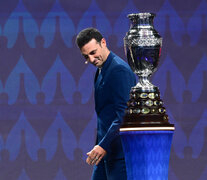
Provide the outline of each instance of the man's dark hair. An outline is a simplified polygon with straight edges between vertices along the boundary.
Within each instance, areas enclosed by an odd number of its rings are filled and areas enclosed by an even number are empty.
[[[103,37],[102,35],[97,29],[93,28],[88,28],[84,29],[78,34],[76,38],[76,42],[78,46],[80,49],[86,44],[93,39],[94,39],[99,43],[100,43]]]

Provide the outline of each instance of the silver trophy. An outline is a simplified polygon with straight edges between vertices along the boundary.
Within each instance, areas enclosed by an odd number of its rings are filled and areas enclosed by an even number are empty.
[[[153,21],[155,14],[151,13],[136,13],[134,14],[129,14],[128,17],[131,21],[130,29],[126,34],[124,41],[125,52],[130,66],[134,73],[138,75],[138,83],[131,89],[130,94],[130,98],[127,104],[127,108],[125,112],[124,123],[123,121],[122,127],[156,126],[175,127],[169,123],[168,118],[165,107],[163,106],[163,102],[160,97],[160,93],[159,88],[153,85],[149,80],[152,74],[156,71],[158,64],[161,51],[162,42],[162,38],[154,28]]]
[[[138,13],[136,14],[129,14],[128,17],[131,21],[131,26],[124,39],[125,52],[128,60],[128,62],[133,71],[138,75],[139,79],[138,83],[137,84],[134,88],[138,89],[143,92],[155,91],[157,89],[149,80],[149,79],[152,74],[152,73],[156,71],[160,55],[162,43],[162,38],[154,28],[153,24],[153,20],[155,16],[155,14],[151,13]]]
[[[139,13],[137,14],[129,14],[128,16],[131,21],[131,26],[124,39],[125,51],[129,64],[133,71],[138,75],[139,79],[138,83],[130,90],[130,96],[120,130],[120,134],[125,154],[125,159],[128,179],[138,180],[141,179],[168,179],[168,170],[172,137],[174,130],[174,125],[169,123],[165,107],[163,106],[163,102],[160,97],[159,88],[153,85],[149,80],[150,76],[156,71],[158,64],[161,50],[162,38],[154,28],[153,25],[153,19],[156,14],[148,13]]]

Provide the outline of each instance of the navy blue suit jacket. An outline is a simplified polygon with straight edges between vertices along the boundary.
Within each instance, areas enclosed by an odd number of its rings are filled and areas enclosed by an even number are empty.
[[[136,81],[135,76],[128,64],[112,52],[111,51],[101,70],[101,72],[98,76],[98,70],[97,70],[94,83],[95,83],[95,108],[97,115],[97,139],[96,144],[97,144],[107,151],[107,155],[103,159],[115,159],[124,158],[124,155],[121,142],[121,139],[119,135],[119,129],[121,124],[123,120],[124,112],[126,108],[126,104],[129,99],[129,95],[131,87],[135,85]]]

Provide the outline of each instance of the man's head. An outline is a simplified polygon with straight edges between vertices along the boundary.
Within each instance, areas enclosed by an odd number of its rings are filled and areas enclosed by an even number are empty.
[[[106,60],[110,52],[107,47],[106,45],[106,41],[98,30],[94,28],[88,28],[83,30],[77,35],[76,42],[81,51],[82,55],[83,55],[87,62],[89,62],[97,67],[101,68],[103,64]]]

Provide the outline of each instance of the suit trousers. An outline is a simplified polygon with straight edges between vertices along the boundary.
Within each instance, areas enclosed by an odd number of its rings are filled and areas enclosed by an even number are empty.
[[[94,165],[92,177],[92,180],[127,180],[126,168],[125,161],[124,159],[106,160],[102,159],[98,165]]]

